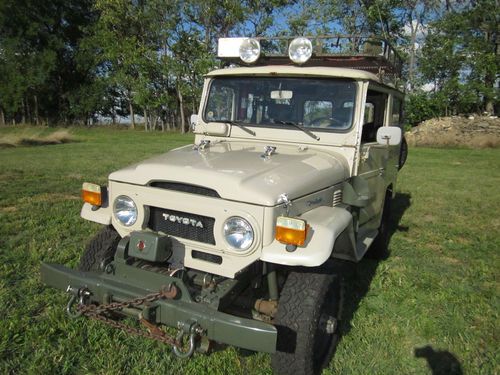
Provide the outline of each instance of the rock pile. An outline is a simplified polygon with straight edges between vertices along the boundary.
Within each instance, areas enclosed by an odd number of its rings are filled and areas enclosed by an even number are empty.
[[[410,146],[462,146],[474,148],[495,147],[500,147],[500,119],[494,116],[482,117],[464,117],[454,116],[427,120],[405,133],[406,140]]]

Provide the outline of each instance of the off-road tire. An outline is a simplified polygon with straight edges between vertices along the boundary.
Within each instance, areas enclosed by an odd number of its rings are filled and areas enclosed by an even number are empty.
[[[400,148],[399,163],[398,171],[399,169],[400,171],[405,164],[408,156],[408,144],[406,139],[403,134]]]
[[[109,260],[114,256],[118,243],[121,237],[112,226],[106,226],[92,238],[86,247],[84,252],[81,257],[79,267],[78,267],[80,271],[101,271],[101,265],[104,261]]]
[[[384,203],[382,217],[377,236],[374,240],[367,253],[366,253],[368,258],[380,260],[386,259],[389,255],[390,228],[389,227],[391,214],[392,198],[391,193],[387,192]]]
[[[277,351],[272,357],[272,367],[276,374],[305,374],[317,374],[327,365],[333,355],[339,336],[339,330],[342,300],[342,294],[341,281],[339,277],[328,272],[320,273],[305,272],[290,272],[281,293],[277,315],[274,323],[278,331]],[[337,320],[333,333],[329,334],[325,331],[326,325],[325,317],[332,316]]]

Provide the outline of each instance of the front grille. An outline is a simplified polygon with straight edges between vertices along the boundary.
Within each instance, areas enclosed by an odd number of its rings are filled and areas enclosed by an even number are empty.
[[[215,245],[215,240],[213,232],[215,220],[214,218],[194,214],[154,207],[150,207],[150,214],[148,227],[154,231],[159,231],[173,236],[187,239],[199,242]]]
[[[193,185],[181,183],[165,181],[155,181],[150,183],[150,186],[168,190],[171,190],[183,192],[211,197],[220,198],[220,195],[214,190],[209,188]]]

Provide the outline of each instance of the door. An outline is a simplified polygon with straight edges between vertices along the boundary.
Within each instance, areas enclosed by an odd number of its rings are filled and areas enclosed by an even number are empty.
[[[385,195],[387,176],[387,172],[386,167],[389,156],[389,147],[376,143],[376,135],[378,128],[385,125],[388,106],[388,94],[369,89],[367,93],[361,138],[360,157],[358,176],[364,179],[368,186],[368,190],[370,195],[368,204],[360,210],[359,222],[360,228],[365,233],[372,231],[377,229],[380,223],[380,215]]]

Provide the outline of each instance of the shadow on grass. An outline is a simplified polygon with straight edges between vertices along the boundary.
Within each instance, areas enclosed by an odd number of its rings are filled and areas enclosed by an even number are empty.
[[[423,358],[427,360],[429,368],[431,369],[433,375],[462,375],[463,373],[461,365],[457,358],[451,353],[447,351],[435,350],[429,345],[421,348],[415,348],[415,358]]]
[[[342,322],[340,328],[340,339],[351,331],[351,321],[358,308],[361,301],[365,296],[369,290],[379,264],[384,259],[373,259],[365,256],[359,264],[349,267],[345,279],[345,291],[344,308],[342,316]],[[405,211],[412,205],[410,201],[411,195],[403,193],[396,193],[391,206],[391,214],[388,227],[389,233],[389,240],[395,232],[404,232],[408,231],[408,227],[400,225],[401,219]]]
[[[81,142],[77,140],[72,138],[62,138],[60,139],[23,139],[19,141],[19,146],[39,146],[56,145],[70,143],[76,143]]]

